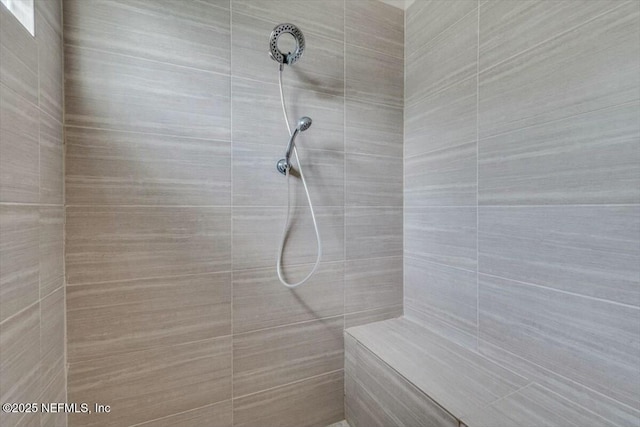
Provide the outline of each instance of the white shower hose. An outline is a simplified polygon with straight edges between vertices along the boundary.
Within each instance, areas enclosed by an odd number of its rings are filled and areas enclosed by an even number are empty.
[[[293,151],[307,199],[316,236],[317,246],[317,257],[313,267],[307,276],[300,281],[292,284],[287,282],[284,278],[282,272],[282,260],[289,222],[289,214],[291,206],[290,199],[291,187],[290,185],[289,170],[286,171],[287,185],[287,211],[279,253],[277,259],[277,274],[280,281],[283,285],[289,288],[295,288],[303,284],[309,280],[315,272],[321,260],[322,246],[317,223],[308,187],[302,170],[302,166],[298,156],[296,147],[294,142]],[[282,80],[282,76],[283,66],[279,67],[279,84],[281,103],[285,121],[290,137],[293,135],[290,127],[284,96]]]

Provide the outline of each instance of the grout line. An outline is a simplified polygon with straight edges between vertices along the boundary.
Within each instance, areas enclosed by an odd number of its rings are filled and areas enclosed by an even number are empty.
[[[176,416],[191,413],[197,411],[217,405],[232,401],[232,398],[228,398],[194,408],[179,412],[174,413],[158,418],[143,421],[143,422],[128,426],[129,427],[144,427],[146,424],[164,420]],[[233,421],[233,414],[232,419]]]
[[[341,368],[336,370],[326,372],[315,375],[290,382],[285,384],[279,385],[258,391],[239,396],[233,397],[233,401],[234,400],[245,398],[285,387],[296,384],[306,381],[316,379],[325,376],[327,376],[344,371],[345,369]]]
[[[443,147],[414,154],[405,157],[406,160],[411,160],[428,155],[436,154],[442,152],[456,148],[459,148],[463,146],[471,144],[478,141],[477,137],[470,140],[461,140],[461,142],[454,142],[449,145],[443,146]]]
[[[407,102],[407,107],[414,107],[419,104],[424,103],[448,90],[455,88],[457,86],[465,84],[474,79],[475,73],[466,77],[456,80],[451,83],[439,86],[434,90],[427,93],[413,100]]]
[[[430,38],[427,42],[423,44],[419,47],[412,53],[408,55],[409,58],[417,56],[422,56],[427,54],[427,50],[445,33],[450,30],[455,26],[474,12],[477,8],[470,11],[435,35]],[[420,55],[417,54],[420,53]]]
[[[227,139],[213,138],[205,138],[166,133],[146,132],[124,129],[79,125],[64,123],[65,128],[74,129],[82,129],[102,131],[108,132],[123,133],[138,135],[155,136],[159,136],[179,139],[188,140],[212,142],[231,142],[231,138]],[[88,145],[85,143],[80,144],[72,144],[75,145]]]
[[[408,7],[403,13],[403,96],[402,119],[402,199],[402,228],[401,232],[402,246],[402,291],[401,306],[402,316],[405,316],[405,311],[406,281],[406,240],[405,236],[406,230],[406,216],[407,208],[406,195],[407,191],[406,180],[406,164],[407,160],[406,151],[406,133],[407,87],[407,59],[408,55],[407,40]]]
[[[185,65],[152,59],[108,50],[97,48],[84,46],[80,44],[66,43],[65,46],[73,48],[75,50],[81,50],[97,53],[116,56],[116,57],[132,59],[138,61],[163,65],[202,73],[213,74],[222,77],[228,77],[231,73],[231,64],[229,61],[229,71],[227,72],[215,71],[203,69]]]
[[[573,379],[569,378],[550,369],[540,365],[524,357],[514,353],[494,343],[485,340],[481,340],[488,346],[493,347],[493,351],[501,352],[518,360],[516,363],[510,362],[505,362],[492,356],[479,352],[479,354],[505,369],[515,372],[517,368],[512,367],[518,363],[523,363],[530,366],[525,369],[532,369],[534,367],[543,371],[544,379],[550,379],[554,381],[558,378],[566,382],[570,383],[575,391],[575,386],[582,389],[598,395],[603,400],[629,409],[635,413],[639,413],[638,409],[629,405]],[[582,405],[571,399],[567,396],[562,395],[545,385],[539,381],[540,374],[528,375],[535,376],[531,381],[555,394],[556,394],[579,406],[583,407]],[[519,375],[524,377],[524,373]],[[582,390],[577,391],[582,394]],[[602,418],[598,413],[596,415]]]
[[[243,336],[255,333],[284,328],[317,322],[328,321],[330,320],[341,319],[344,321],[344,314],[335,314],[329,316],[323,317],[319,317],[300,321],[289,323],[287,323],[271,326],[239,332],[235,333],[235,336]]]
[[[479,280],[479,272],[480,268],[479,263],[479,187],[479,70],[480,48],[480,0],[478,0],[476,5],[477,17],[477,45],[476,68],[476,183],[476,256],[476,326],[476,350],[479,346],[480,324],[480,303]]]
[[[639,104],[640,100],[636,99],[618,104],[610,105],[569,115],[564,117],[543,121],[536,122],[532,124],[523,126],[516,128],[484,136],[479,140],[487,140],[506,135],[538,127],[545,126],[545,127],[550,124],[555,124],[592,114],[620,108]]]
[[[618,302],[612,300],[599,298],[587,295],[575,293],[560,289],[537,284],[528,282],[525,282],[491,274],[482,272],[478,273],[483,276],[494,278],[516,283],[522,286],[529,286],[550,291],[572,296],[579,298],[584,298],[593,301],[610,304],[635,310],[640,310],[640,306]]]
[[[347,164],[348,160],[347,155],[347,68],[347,41],[346,20],[347,8],[346,4],[347,0],[343,0],[343,90],[343,150],[344,154],[343,173],[343,210],[344,214],[343,221],[343,257],[344,261],[343,276],[342,280],[343,284],[342,288],[343,298],[342,310],[343,316],[343,332],[345,328],[347,320],[346,310],[347,282],[346,274],[347,266],[347,222],[346,218],[347,200],[347,195],[348,169]],[[343,412],[346,412],[346,401],[343,396]],[[344,340],[343,347],[344,349]]]
[[[553,41],[594,21],[608,14],[612,13],[625,6],[633,2],[630,1],[620,3],[616,6],[586,20],[574,26],[564,30],[551,37],[544,40],[536,44],[518,52],[498,62],[479,70],[480,73],[484,73],[505,63],[531,51],[545,44]]]
[[[231,347],[230,351],[231,387],[230,393],[231,405],[231,425],[234,426],[234,406],[233,401],[235,381],[234,380],[234,314],[234,281],[233,262],[234,256],[233,235],[234,229],[233,225],[234,221],[234,208],[233,204],[234,190],[234,182],[233,178],[234,172],[234,160],[233,115],[233,77],[232,73],[233,51],[233,0],[229,0],[229,69],[230,73],[229,78],[230,95],[229,100],[229,108],[230,112],[229,125],[230,151],[230,204],[230,259],[232,269],[230,273],[231,288],[230,311],[231,320],[230,318]]]

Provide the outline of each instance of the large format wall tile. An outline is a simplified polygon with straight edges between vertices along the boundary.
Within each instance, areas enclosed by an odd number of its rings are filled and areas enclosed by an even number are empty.
[[[38,85],[37,81],[38,65],[38,56],[37,41],[5,7],[0,14],[0,82],[6,85],[32,103],[38,103]]]
[[[475,206],[477,199],[477,145],[474,141],[466,144],[458,145],[412,157],[405,158],[404,193],[405,206],[409,207],[418,206]]]
[[[407,61],[405,73],[406,85],[405,92],[407,105],[440,91],[445,88],[475,75],[477,68],[477,42],[478,36],[477,11],[467,15],[445,30],[429,42],[423,41],[420,48],[413,53],[413,57]]]
[[[568,426],[580,427],[584,426],[603,427],[611,427],[615,425],[585,411],[585,409],[574,403],[552,393],[545,388],[537,384],[532,384],[472,414],[467,418],[475,420],[472,425],[483,426],[543,426]]]
[[[640,27],[637,23],[640,16],[640,9],[637,2],[629,2],[568,32],[499,64],[479,74],[479,134],[482,138],[533,125],[569,117],[582,113],[638,100],[640,96],[640,63],[637,58],[640,54],[640,44],[636,43],[640,35]]]
[[[282,235],[287,213],[285,208],[261,207],[234,207],[233,222],[233,270],[239,270],[262,267],[268,267],[275,268],[276,260],[282,239]],[[290,215],[290,224],[282,263],[286,275],[288,271],[287,267],[315,262],[317,252],[316,237],[308,207],[292,207]],[[344,209],[340,207],[314,207],[322,244],[322,261],[340,261],[344,259]]]
[[[231,337],[223,337],[191,343],[132,352],[70,364],[68,376],[69,402],[97,402],[111,405],[111,413],[69,414],[69,425],[96,426],[118,426],[134,424],[201,407],[213,403],[229,399],[231,395]]]
[[[344,267],[342,262],[323,262],[309,281],[305,285],[292,290],[285,287],[280,283],[274,267],[238,271],[234,271],[233,280],[233,319],[234,333],[240,333],[249,331],[339,315],[344,313]],[[300,266],[287,268],[286,280],[294,283],[307,276],[313,267],[312,263]]]
[[[43,297],[60,287],[64,285],[64,206],[42,206],[39,210],[39,272],[40,296]]]
[[[519,372],[532,381],[550,390],[557,395],[562,396],[588,409],[594,414],[611,421],[616,426],[636,426],[640,417],[640,409],[634,408],[561,375],[494,345],[480,339],[477,346],[480,353],[513,371]]]
[[[345,135],[346,143],[345,150],[349,153],[353,153],[402,157],[403,153],[403,108],[396,107],[353,99],[346,99],[345,104]]]
[[[152,279],[142,279],[133,281],[67,286],[68,359],[70,363],[114,355],[126,352],[207,339],[231,334],[231,272],[223,273]]]
[[[639,103],[631,103],[624,105],[596,111],[549,123],[536,125],[485,139],[479,140],[479,203],[492,205],[555,204],[627,204],[640,202],[640,153],[638,142],[640,138]]]
[[[344,48],[342,40],[337,40],[310,32],[304,27],[300,27],[305,37],[305,49],[302,57],[293,67],[285,67],[283,74],[283,80],[286,84],[295,87],[289,92],[297,92],[298,89],[318,91],[340,96],[344,95]],[[269,55],[269,35],[276,25],[282,23],[237,13],[234,2],[233,24],[233,37],[232,74],[236,77],[248,78],[265,82],[278,83],[278,65]],[[296,15],[292,14],[285,22],[290,22],[299,25]],[[295,46],[291,37],[291,51]],[[280,45],[284,50],[283,36]]]
[[[257,425],[277,425],[283,427],[317,427],[326,426],[344,419],[344,402],[343,397],[344,389],[343,370],[318,376],[298,382],[240,398],[234,400],[234,427],[253,427]]]
[[[67,127],[66,132],[66,204],[129,205],[231,205],[231,143],[227,141],[206,140],[95,129]]]
[[[38,402],[40,395],[40,308],[38,302],[10,318],[0,323],[0,375],[2,379],[0,383],[0,396],[2,402],[15,403]],[[23,414],[7,413],[3,411],[0,414],[0,424],[10,426],[17,425]],[[27,414],[28,419],[22,420],[29,422],[37,421],[35,425],[39,425],[39,417],[37,413],[33,416]]]
[[[345,42],[353,45],[370,49],[399,58],[400,60],[404,60],[404,14],[402,9],[378,1],[362,0],[360,1],[345,1]]]
[[[67,267],[67,284],[73,284],[192,274],[231,270],[231,239],[230,232],[231,216],[229,208],[190,207],[67,207],[66,253]]]
[[[64,74],[63,67],[64,62],[63,57],[63,45],[61,34],[52,27],[38,11],[35,15],[38,49],[39,100],[39,105],[42,111],[62,121],[63,111],[63,78]]]
[[[35,205],[0,205],[0,232],[2,239],[0,246],[0,263],[1,267],[0,280],[0,322],[38,301],[39,297],[39,265],[40,261],[39,252],[39,208]]]
[[[66,125],[204,138],[229,140],[230,136],[230,77],[218,74],[115,54],[66,46],[65,62],[66,89],[65,116]]]
[[[477,331],[477,280],[476,273],[405,256],[404,272],[404,301],[407,308],[425,313],[465,332],[475,335]]]
[[[640,344],[637,339],[640,329],[640,309],[632,307],[541,288],[480,274],[479,302],[480,338],[571,379],[582,383],[601,393],[611,396],[631,406],[637,406],[637,397],[640,392]]]
[[[353,154],[346,154],[346,206],[402,206],[402,177],[403,161],[399,158]]]
[[[233,148],[233,206],[286,206],[289,190],[291,203],[298,206],[307,206],[308,202],[299,173],[299,167],[294,155],[291,156],[293,168],[288,179],[276,170],[276,163],[285,156],[286,140],[281,145],[254,144],[234,141]],[[303,166],[303,171],[314,206],[344,206],[345,177],[344,153],[340,151],[312,149],[303,142],[297,149],[298,156]]]
[[[405,109],[405,127],[404,154],[406,158],[433,151],[445,149],[455,145],[476,141],[477,80],[474,76],[423,99],[413,104],[406,104]]]
[[[640,306],[640,206],[551,206],[547,207],[481,207],[479,213],[479,272],[519,281],[531,283],[587,296]]]
[[[409,57],[415,53],[465,16],[476,10],[478,4],[478,0],[457,0],[453,2],[449,0],[419,0],[414,2],[412,6],[408,8],[406,13],[405,44],[407,63],[411,61]]]
[[[346,44],[346,91],[345,95],[350,98],[356,98],[367,101],[399,106],[403,106],[403,63],[395,57],[372,51],[367,49]]]
[[[397,318],[403,315],[403,304],[397,305],[351,313],[345,313],[345,329],[348,328],[379,321]]]
[[[10,89],[0,83],[0,202],[39,202],[39,112],[36,105],[29,102]]]
[[[402,231],[403,227],[402,212],[402,207],[346,207],[346,260],[400,256],[403,249],[403,240]]]
[[[254,393],[307,378],[341,369],[343,365],[343,336],[344,320],[342,316],[306,322],[241,334],[234,335],[233,352],[234,396],[241,396]]]
[[[303,2],[296,0],[233,0],[233,11],[252,16],[272,22],[274,27],[280,23],[295,20],[294,24],[298,26],[305,33],[313,33],[340,41],[344,40],[344,0],[311,1]],[[264,37],[265,52],[268,45],[268,32]]]
[[[177,414],[136,425],[136,427],[201,427],[206,425],[208,427],[228,427],[232,425],[232,401],[228,400]]]
[[[477,266],[476,235],[477,209],[473,207],[423,207],[405,209],[405,255],[458,268],[475,271]]]
[[[40,139],[39,154],[39,174],[40,196],[40,203],[63,205],[64,201],[64,164],[63,126],[61,122],[45,113],[41,111],[40,118],[40,124],[39,135]]]
[[[278,85],[241,78],[233,77],[232,86],[233,95],[232,106],[234,143],[238,141],[246,143],[280,145],[284,154],[289,138],[281,106]],[[290,123],[293,130],[302,116],[309,116],[313,121],[311,128],[298,136],[296,142],[297,146],[318,149],[344,151],[344,97],[305,89],[291,88],[285,83],[284,92]]]
[[[568,0],[553,2],[540,2],[533,0],[527,0],[515,2],[508,0],[493,0],[488,2],[480,8],[480,44],[479,48],[480,70],[499,63],[511,57],[587,22],[600,14],[623,4],[623,2],[615,0]]]
[[[229,73],[230,65],[230,23],[229,0],[221,0],[201,2],[190,2],[166,0],[155,1],[152,8],[146,0],[87,1],[67,0],[64,5],[65,29],[64,35],[66,44],[70,46],[94,49],[215,72]]]
[[[423,426],[458,427],[458,421],[440,406],[412,384],[404,377],[370,351],[354,340],[351,345],[346,345],[346,361],[351,363],[345,363],[345,382],[352,381],[347,389],[345,405],[347,409],[347,421],[357,427],[377,427],[396,426],[400,427]],[[344,341],[353,340],[347,333]]]
[[[345,313],[350,313],[378,309],[384,307],[402,305],[402,289],[401,285],[403,278],[402,257],[389,257],[381,258],[347,261],[345,273],[345,293],[344,297],[345,307]]]
[[[66,333],[65,320],[65,290],[60,288],[50,294],[42,298],[40,305],[40,357],[41,361],[40,370],[40,382],[42,388],[55,381],[60,372],[65,370]]]

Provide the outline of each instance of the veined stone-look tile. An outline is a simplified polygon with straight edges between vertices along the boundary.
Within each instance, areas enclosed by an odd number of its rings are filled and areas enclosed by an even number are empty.
[[[402,207],[346,207],[346,260],[401,256],[403,251],[402,220]]]
[[[389,257],[385,258],[379,258],[347,261],[345,273],[345,313],[351,313],[383,308],[384,307],[402,305],[403,282],[403,266],[401,257]]]
[[[93,0],[89,2],[81,0],[65,0],[64,6],[65,26],[64,37],[67,45],[98,50],[209,71],[228,74],[230,70],[230,23],[229,0],[222,0],[199,2],[190,2],[165,0],[155,1],[152,8],[145,0]]]
[[[220,140],[230,140],[230,76],[163,63],[87,49],[78,48],[67,45],[65,57],[65,125],[75,126]]]
[[[399,8],[377,1],[345,1],[345,43],[378,51],[404,60],[404,12]]]
[[[638,204],[640,200],[640,123],[638,119],[640,104],[634,103],[595,111],[548,123],[536,125],[480,140],[478,148],[479,154],[479,203],[492,205],[561,204]]]
[[[155,347],[173,345],[212,338],[231,334],[231,272],[114,282],[95,284],[67,286],[67,317],[68,359],[71,363]]]
[[[407,207],[404,214],[405,253],[412,257],[471,271],[475,271],[477,267],[477,232],[476,228],[477,218],[477,208],[473,207]]]
[[[234,396],[238,397],[281,386],[315,376],[342,369],[343,365],[343,337],[344,321],[342,316],[299,323],[242,334],[235,334],[233,346]]]
[[[70,402],[97,402],[111,405],[111,413],[69,414],[69,425],[98,426],[121,426],[125,424],[136,424],[227,400],[231,397],[231,336],[131,352],[70,364],[68,378],[68,398]]]
[[[395,57],[347,44],[346,49],[346,91],[345,95],[349,98],[356,98],[361,100],[380,103],[398,107],[403,105],[404,95],[403,62]]]
[[[550,206],[546,207],[479,207],[479,254],[480,272],[522,282],[530,283],[586,296],[608,300],[640,307],[640,206]]]
[[[285,123],[281,105],[278,85],[233,76],[233,92],[233,134],[234,142],[257,144],[280,145],[283,154],[290,137]],[[283,88],[291,129],[295,129],[299,118],[306,116],[312,118],[312,126],[296,138],[296,143],[303,153],[305,148],[344,151],[344,98],[333,94],[298,88],[293,88],[285,81]]]
[[[66,212],[66,277],[69,285],[110,281],[227,271],[231,270],[231,237],[230,233],[231,213],[229,207],[142,207],[126,206],[120,207],[67,207]]]
[[[353,154],[347,154],[346,159],[346,203],[348,207],[361,206],[402,206],[402,189],[403,183],[402,179],[403,161],[399,158]]]
[[[484,138],[538,124],[553,121],[604,108],[637,101],[640,97],[640,81],[637,77],[640,72],[640,44],[636,43],[640,35],[640,26],[636,25],[640,17],[640,9],[637,2],[626,2],[619,7],[551,40],[479,73],[479,137]]]
[[[321,262],[314,274],[306,284],[292,290],[283,286],[278,279],[275,267],[234,271],[233,276],[233,299],[234,333],[239,333],[339,315],[344,314],[344,263],[340,262]],[[313,267],[313,263],[292,267],[285,266],[285,280],[294,283],[306,277]]]
[[[296,92],[301,89],[306,90],[312,90],[338,96],[344,96],[344,48],[342,40],[327,38],[325,34],[307,31],[308,27],[299,26],[305,37],[305,48],[304,53],[300,60],[291,67],[285,67],[283,71],[283,82],[291,88],[287,92]],[[278,83],[278,64],[268,54],[268,37],[276,25],[281,22],[290,22],[295,25],[303,25],[292,17],[285,21],[265,20],[263,16],[251,16],[237,12],[236,2],[234,0],[233,21],[233,38],[232,73],[234,77],[241,77],[271,83]],[[294,51],[295,43],[292,36],[286,35],[279,38],[278,47],[286,52]],[[307,2],[303,4],[309,5],[314,2]]]
[[[233,270],[267,267],[275,268],[281,242],[283,230],[287,215],[286,207],[236,207],[233,214]],[[316,236],[308,207],[291,207],[290,222],[282,263],[287,274],[287,267],[315,262],[317,254]],[[326,262],[344,260],[344,209],[340,207],[314,207],[322,244],[322,260]]]
[[[368,102],[355,99],[346,99],[345,104],[346,111],[345,132],[346,144],[345,149],[347,153],[352,153],[399,157],[403,157],[403,108]]]
[[[38,301],[39,297],[39,265],[40,261],[39,252],[39,209],[37,205],[0,205],[0,232],[2,239],[0,246],[0,263],[2,267],[0,275],[0,322],[12,316]]]
[[[239,427],[253,427],[257,425],[277,425],[283,427],[316,427],[329,425],[344,418],[344,404],[343,393],[344,387],[343,370],[326,374],[240,398],[234,399],[234,426]]]
[[[633,407],[640,392],[640,373],[639,364],[640,344],[636,338],[640,332],[640,308],[588,298],[515,282],[481,274],[479,293],[479,338],[503,348],[536,364],[582,384]]]
[[[230,141],[208,140],[85,128],[66,127],[66,204],[101,205],[219,205],[228,206],[231,202],[231,145]]]

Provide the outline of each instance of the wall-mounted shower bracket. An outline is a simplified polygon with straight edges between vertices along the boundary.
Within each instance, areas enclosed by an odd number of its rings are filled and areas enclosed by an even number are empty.
[[[283,158],[284,159],[280,159],[277,163],[277,170],[282,174],[286,176],[288,171],[291,167],[291,166],[287,160]]]

